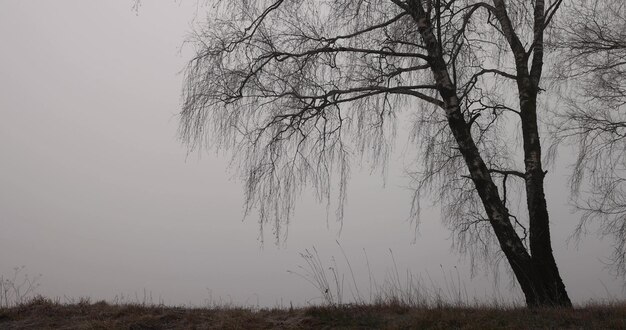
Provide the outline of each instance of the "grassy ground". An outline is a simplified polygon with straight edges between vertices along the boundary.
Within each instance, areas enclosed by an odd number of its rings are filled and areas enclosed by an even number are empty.
[[[550,328],[626,329],[626,303],[590,306],[571,309],[545,309],[465,308],[451,307],[429,308],[412,308],[391,304],[332,307],[313,307],[293,309],[252,309],[227,307],[219,308],[185,308],[161,306],[125,305],[111,305],[104,302],[92,303],[85,301],[73,304],[60,304],[38,296],[27,303],[13,307],[0,309],[0,329],[191,329],[195,328],[256,329],[312,329],[329,328],[352,329],[395,329],[399,328],[434,329],[480,329],[507,328],[511,329]]]

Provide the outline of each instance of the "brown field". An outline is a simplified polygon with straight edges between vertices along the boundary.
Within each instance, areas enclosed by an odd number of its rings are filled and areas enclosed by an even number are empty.
[[[213,328],[236,329],[366,329],[492,329],[496,328],[521,329],[561,328],[568,329],[626,329],[626,303],[614,303],[565,309],[561,308],[537,309],[487,307],[483,308],[474,307],[470,308],[452,307],[423,308],[407,307],[392,303],[373,305],[349,305],[338,307],[321,307],[260,309],[229,307],[193,308],[132,304],[112,305],[105,302],[90,303],[87,299],[71,304],[62,304],[39,296],[29,302],[13,307],[0,309],[0,329],[202,329]]]

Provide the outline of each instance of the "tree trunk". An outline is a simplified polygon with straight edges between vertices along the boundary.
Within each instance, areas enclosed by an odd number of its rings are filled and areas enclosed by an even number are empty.
[[[572,306],[558,271],[551,247],[549,231],[549,221],[543,186],[544,173],[541,167],[541,151],[537,127],[536,102],[537,88],[530,90],[525,87],[533,87],[530,78],[523,82],[528,85],[520,84],[520,102],[522,106],[522,127],[524,134],[524,146],[526,171],[526,187],[530,225],[530,241],[532,257],[526,249],[511,223],[508,210],[499,195],[498,190],[471,134],[470,125],[466,121],[461,111],[456,87],[452,81],[437,38],[434,33],[430,18],[419,1],[409,1],[407,7],[417,26],[429,56],[429,62],[438,91],[444,102],[449,127],[454,136],[494,232],[524,294],[528,307],[545,306]],[[516,46],[522,46],[515,35]]]
[[[527,206],[529,219],[529,231],[530,251],[535,271],[539,277],[539,281],[536,285],[538,291],[532,305],[548,305],[571,306],[571,302],[566,291],[555,261],[551,245],[549,218],[544,190],[544,178],[546,173],[542,168],[540,139],[538,133],[536,99],[538,90],[527,77],[519,77],[518,82],[518,89],[520,100],[520,110],[524,150],[524,159],[526,174],[525,181]]]

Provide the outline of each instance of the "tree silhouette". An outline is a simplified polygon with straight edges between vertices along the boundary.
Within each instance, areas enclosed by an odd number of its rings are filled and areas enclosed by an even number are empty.
[[[418,216],[420,196],[435,191],[444,211],[445,222],[453,232],[459,249],[472,253],[495,244],[509,263],[529,306],[549,305],[572,306],[552,253],[549,219],[544,191],[544,172],[538,118],[542,112],[538,107],[544,58],[544,39],[550,35],[550,24],[563,0],[544,1],[398,0],[264,1],[217,0],[208,24],[191,38],[197,50],[186,72],[180,131],[182,139],[193,147],[211,146],[234,151],[245,178],[246,211],[259,210],[261,226],[272,222],[277,238],[288,223],[297,193],[305,186],[311,186],[324,201],[339,200],[338,217],[342,218],[350,160],[356,155],[369,157],[374,164],[384,164],[398,120],[408,112],[414,115],[415,136],[421,164],[413,170],[417,188],[413,215]],[[521,208],[510,202],[517,190],[524,198]]]

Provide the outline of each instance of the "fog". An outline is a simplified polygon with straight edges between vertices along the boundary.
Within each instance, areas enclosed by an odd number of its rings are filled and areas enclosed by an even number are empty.
[[[47,1],[7,0],[0,2],[0,180],[0,275],[11,276],[14,266],[26,266],[22,273],[41,276],[37,293],[67,301],[77,298],[143,300],[144,293],[159,303],[201,305],[211,301],[265,306],[320,303],[320,293],[308,282],[288,270],[303,273],[300,253],[315,246],[322,260],[330,266],[333,255],[346,281],[346,299],[350,299],[350,274],[344,259],[351,263],[362,291],[367,292],[371,274],[379,284],[397,268],[402,277],[407,271],[422,279],[428,288],[443,287],[456,275],[471,298],[483,299],[493,294],[493,278],[479,270],[471,279],[469,260],[451,250],[450,233],[441,225],[437,206],[424,210],[418,231],[408,219],[412,194],[401,156],[405,141],[399,140],[385,180],[379,172],[354,165],[343,223],[339,223],[307,191],[301,196],[285,240],[276,245],[270,226],[260,233],[255,213],[243,219],[243,188],[228,154],[209,152],[189,153],[176,137],[183,70],[192,53],[183,43],[190,30],[192,20],[211,8],[172,1],[144,2],[137,15],[131,8],[133,1]],[[553,241],[556,258],[569,293],[576,304],[593,299],[624,298],[621,280],[613,278],[602,260],[609,255],[609,243],[592,234],[577,243],[568,239],[579,218],[568,207],[566,162],[560,162],[548,177],[547,195],[553,227]],[[502,273],[498,294],[507,299],[520,299],[518,290],[510,290],[507,274]]]

